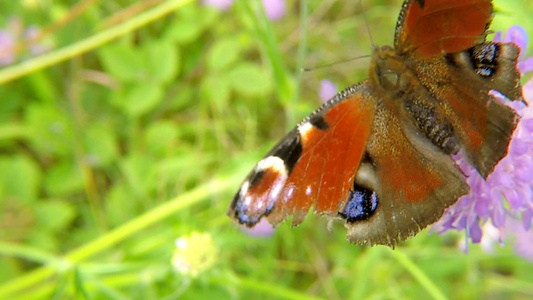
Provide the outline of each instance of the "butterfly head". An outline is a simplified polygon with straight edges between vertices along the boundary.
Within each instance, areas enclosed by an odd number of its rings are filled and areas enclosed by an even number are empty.
[[[371,85],[376,89],[384,91],[386,93],[396,93],[405,91],[408,88],[411,76],[406,72],[407,69],[403,58],[399,56],[391,46],[383,46],[379,48],[376,48],[372,56],[371,66],[369,70],[369,77]]]

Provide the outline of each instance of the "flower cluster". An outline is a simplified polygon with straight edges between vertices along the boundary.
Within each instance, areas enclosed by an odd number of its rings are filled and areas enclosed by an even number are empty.
[[[326,102],[332,98],[334,97],[338,90],[337,85],[330,81],[326,79],[325,79],[321,81],[321,84],[319,92],[319,96],[322,102]]]
[[[518,254],[533,260],[533,233],[531,229],[533,214],[533,107],[525,105],[519,101],[511,102],[505,99],[500,99],[515,110],[521,118],[511,140],[507,156],[500,161],[486,181],[461,157],[457,157],[457,163],[466,175],[466,179],[471,188],[470,194],[460,198],[455,205],[447,209],[441,220],[433,226],[433,230],[442,233],[452,229],[466,232],[466,239],[478,244],[482,241],[483,231],[481,225],[490,220],[490,224],[499,232],[498,242],[502,243],[512,234],[515,241],[515,248]],[[527,48],[527,35],[524,29],[514,25],[507,32],[503,40],[505,42],[513,42],[523,49],[518,67],[522,74],[533,70],[533,58],[525,59],[524,53]],[[524,101],[533,103],[533,80],[529,80],[523,87]],[[502,36],[500,32],[495,36],[495,41],[502,41]]]
[[[192,232],[191,234],[178,238],[175,242],[176,248],[172,257],[172,265],[176,272],[187,276],[194,277],[207,270],[215,263],[218,253],[218,249],[210,234],[204,233]]]
[[[48,47],[38,41],[40,34],[40,29],[35,26],[29,26],[25,28],[21,20],[17,18],[13,18],[9,20],[5,30],[0,30],[0,66],[4,66],[9,65],[17,61],[21,57],[25,55],[28,56],[35,56],[43,53],[47,51]],[[24,53],[24,50],[28,50],[28,53]]]

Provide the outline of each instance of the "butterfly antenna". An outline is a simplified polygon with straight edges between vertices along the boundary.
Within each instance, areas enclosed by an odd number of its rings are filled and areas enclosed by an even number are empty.
[[[364,3],[363,5],[363,0],[360,0],[360,3],[364,20],[365,20],[365,23],[367,30],[372,46],[374,49],[378,47],[377,46],[374,41],[370,28],[368,20],[366,13]]]
[[[369,55],[365,55],[361,56],[345,60],[335,62],[323,65],[321,65],[313,67],[303,67],[301,70],[305,72],[312,71],[317,69],[321,69],[330,67],[335,65],[352,61],[364,58],[370,58],[373,56]]]

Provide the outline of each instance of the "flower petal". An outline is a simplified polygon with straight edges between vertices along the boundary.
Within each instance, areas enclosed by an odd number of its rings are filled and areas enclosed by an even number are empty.
[[[336,94],[337,90],[337,85],[330,81],[326,79],[325,79],[321,81],[321,85],[319,93],[320,99],[324,102],[328,101],[329,100]]]

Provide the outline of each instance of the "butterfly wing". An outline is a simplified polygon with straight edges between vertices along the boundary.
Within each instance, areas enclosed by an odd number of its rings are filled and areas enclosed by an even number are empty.
[[[456,53],[470,48],[485,41],[487,30],[492,20],[493,14],[492,0],[408,0],[403,3],[395,33],[394,48],[401,54],[405,54],[419,58],[439,56],[443,53]]]
[[[405,2],[401,12],[395,37],[395,50],[405,57],[422,84],[429,92],[440,112],[450,121],[460,137],[462,146],[467,158],[483,177],[487,177],[492,171],[495,165],[506,155],[509,142],[518,120],[517,114],[488,93],[493,89],[514,100],[521,100],[520,74],[516,68],[519,50],[513,43],[504,44],[484,41],[493,15],[492,0],[451,1],[447,0],[414,0]]]
[[[332,216],[336,216],[346,201],[369,137],[376,107],[376,101],[370,96],[367,83],[362,83],[345,90],[301,122],[298,126],[283,138],[256,166],[245,180],[233,200],[227,214],[239,223],[252,227],[265,216],[271,224],[275,226],[293,214],[293,226],[302,222],[311,206],[315,205],[315,212]]]
[[[387,98],[391,95],[380,95],[378,90],[373,93],[379,96],[379,105],[375,115],[373,130],[368,142],[366,155],[354,181],[354,190],[367,190],[374,193],[376,207],[364,217],[353,219],[347,218],[348,238],[352,243],[370,245],[380,244],[393,246],[398,242],[413,236],[422,229],[438,220],[446,208],[456,202],[459,197],[468,193],[469,188],[450,156],[434,145],[407,119],[402,116],[401,109],[402,98]],[[351,197],[345,208],[365,207],[360,197]],[[350,201],[354,201],[360,205],[351,205]]]

